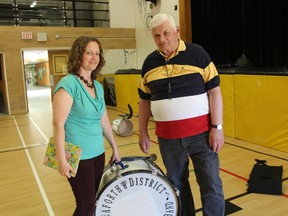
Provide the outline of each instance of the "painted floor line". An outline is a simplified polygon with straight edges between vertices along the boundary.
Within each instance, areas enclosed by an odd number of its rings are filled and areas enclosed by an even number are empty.
[[[20,130],[17,123],[17,122],[13,115],[13,119],[17,129],[19,135],[24,149],[29,162],[31,168],[38,186],[43,199],[45,203],[47,209],[50,216],[54,216],[55,215],[49,201],[45,191],[42,184],[35,167],[30,154],[27,148],[27,146],[24,140]]]
[[[45,139],[45,140],[47,144],[49,140],[41,130],[30,115],[28,115],[30,120],[31,120],[33,124],[37,129],[40,134],[41,134],[44,139]],[[52,127],[52,124],[51,125]]]
[[[24,150],[23,145],[22,146],[18,146],[7,148],[0,149],[0,153],[12,152],[15,151]],[[35,144],[27,145],[26,149],[29,149],[39,147],[44,145],[40,143],[37,144]]]

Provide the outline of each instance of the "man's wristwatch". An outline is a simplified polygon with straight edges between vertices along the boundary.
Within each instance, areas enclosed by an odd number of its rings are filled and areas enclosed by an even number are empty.
[[[216,128],[218,130],[222,130],[223,128],[224,127],[220,124],[216,125],[211,125],[212,128]]]

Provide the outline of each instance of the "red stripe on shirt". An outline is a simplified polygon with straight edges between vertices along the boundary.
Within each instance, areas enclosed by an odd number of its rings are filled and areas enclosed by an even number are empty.
[[[206,115],[188,119],[171,121],[165,122],[156,122],[156,135],[161,138],[168,139],[176,139],[183,138],[196,135],[205,132],[209,130],[210,114],[206,114]]]

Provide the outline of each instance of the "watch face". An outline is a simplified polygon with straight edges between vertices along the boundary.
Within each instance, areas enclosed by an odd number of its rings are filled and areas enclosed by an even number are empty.
[[[222,125],[217,125],[217,129],[220,130],[222,130]]]

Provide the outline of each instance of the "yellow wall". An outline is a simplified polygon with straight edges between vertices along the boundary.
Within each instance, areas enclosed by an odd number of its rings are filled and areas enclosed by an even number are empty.
[[[9,100],[10,114],[20,114],[27,113],[28,111],[25,81],[24,69],[21,51],[24,48],[34,49],[41,48],[53,49],[70,48],[74,40],[78,37],[84,35],[91,36],[95,36],[99,38],[104,49],[136,49],[135,33],[135,29],[101,28],[89,28],[79,27],[75,28],[71,27],[18,27],[4,26],[0,28],[0,53],[3,53],[6,78],[7,82],[5,83]],[[30,40],[25,40],[21,39],[21,32],[32,32],[34,38]],[[47,41],[37,41],[37,33],[47,33]],[[56,34],[60,35],[60,39],[56,39]]]
[[[220,75],[221,82],[220,85],[222,93],[223,99],[223,108],[224,112],[223,117],[223,126],[225,134],[225,136],[234,137],[234,121],[235,123],[234,116],[234,79],[233,75]]]
[[[138,103],[139,101],[138,90],[137,90],[139,82],[141,75],[137,74],[121,74],[117,75],[117,73],[114,77],[115,87],[115,91],[117,103],[117,108],[118,108],[127,112],[129,111],[128,106],[129,103],[133,111],[133,113],[138,113]]]
[[[235,138],[277,149],[288,152],[288,76],[275,76],[253,75],[234,75],[235,119]]]
[[[288,99],[288,76],[249,75],[226,75],[224,74],[219,76],[221,77],[221,87],[223,95],[224,105],[224,131],[225,135],[231,137],[287,152],[288,152]]]

